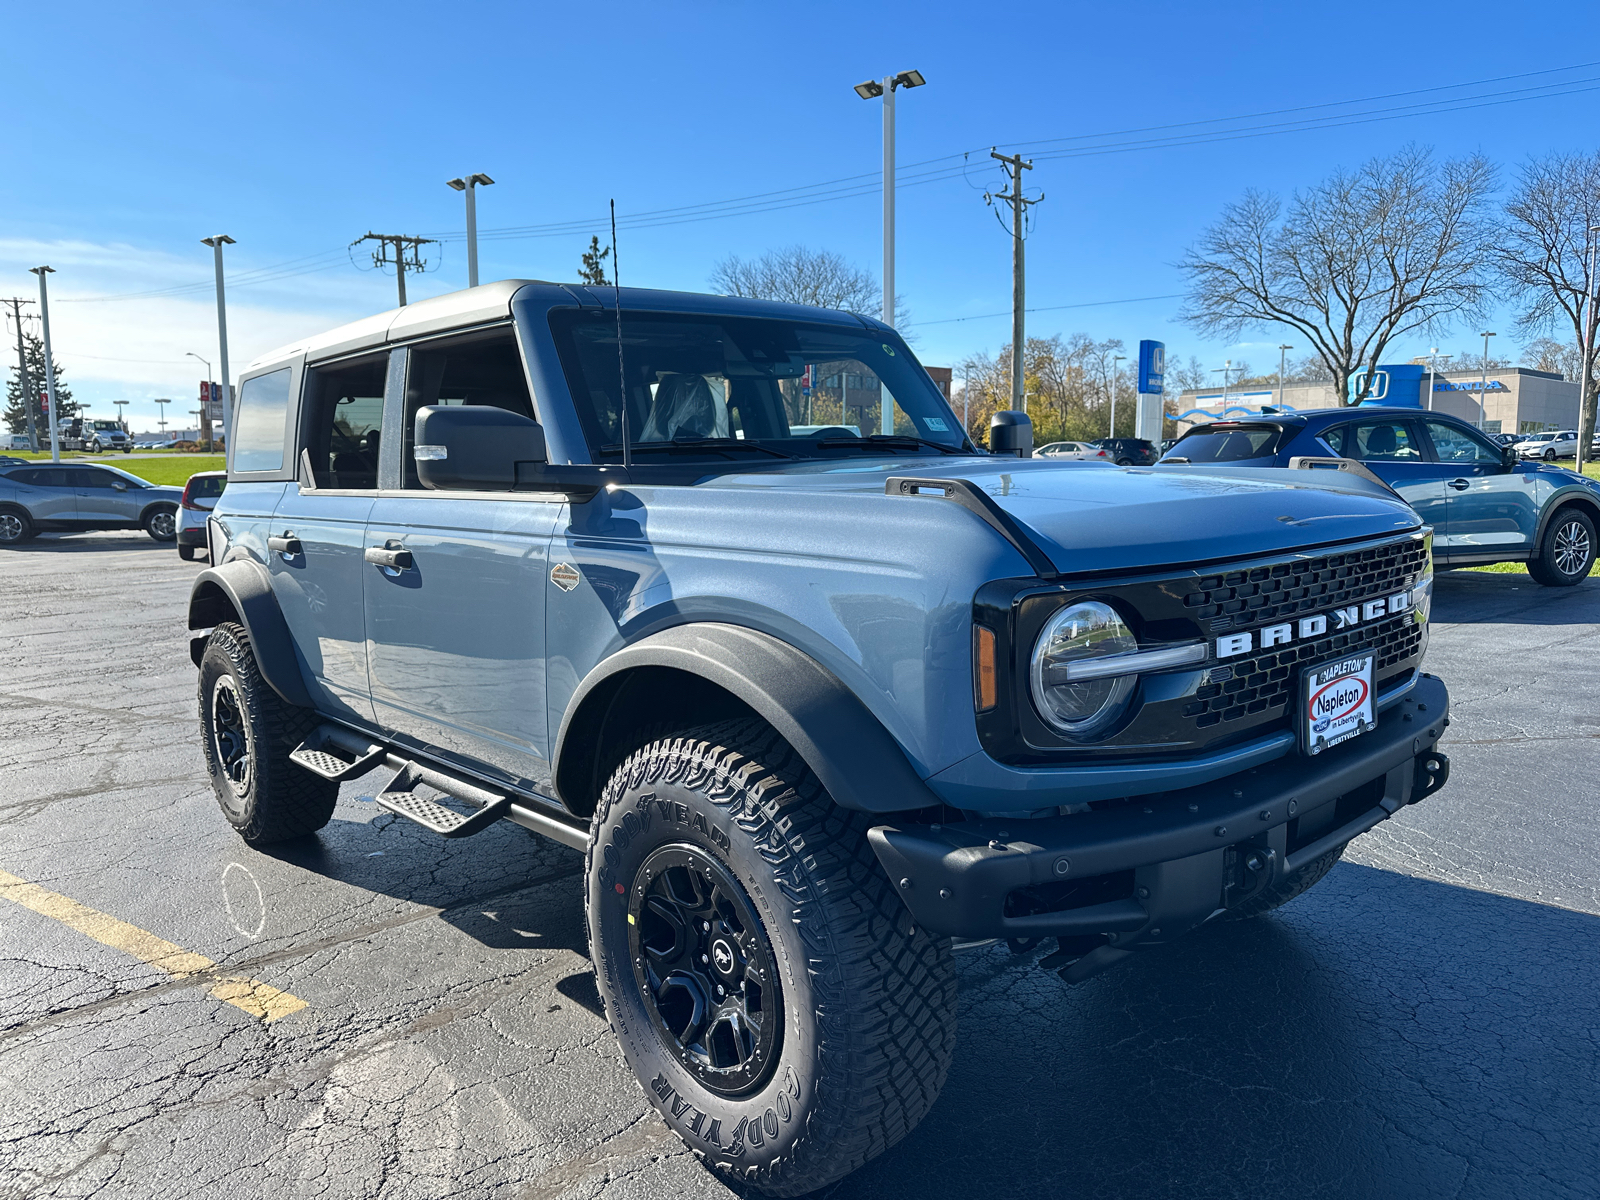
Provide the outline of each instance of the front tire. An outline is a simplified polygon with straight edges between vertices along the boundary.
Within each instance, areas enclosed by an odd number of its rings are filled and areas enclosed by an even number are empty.
[[[314,711],[289,704],[261,676],[246,630],[238,624],[226,623],[213,629],[200,662],[199,703],[206,767],[223,813],[243,838],[252,845],[264,845],[305,836],[325,826],[332,817],[339,785],[293,765],[287,756],[319,722]]]
[[[867,845],[865,816],[838,808],[793,749],[761,721],[745,720],[711,726],[645,746],[627,759],[608,781],[595,814],[587,861],[587,917],[599,989],[626,1060],[665,1122],[709,1165],[760,1190],[785,1197],[810,1192],[848,1174],[902,1139],[927,1113],[945,1081],[954,1042],[956,988],[948,941],[915,926]]]
[[[176,537],[177,516],[175,508],[168,506],[158,506],[148,511],[140,523],[150,537],[159,542],[172,542]]]
[[[1597,545],[1594,521],[1586,514],[1574,507],[1558,512],[1550,522],[1541,541],[1538,555],[1528,562],[1529,575],[1541,585],[1555,587],[1575,585],[1587,577],[1594,565]]]

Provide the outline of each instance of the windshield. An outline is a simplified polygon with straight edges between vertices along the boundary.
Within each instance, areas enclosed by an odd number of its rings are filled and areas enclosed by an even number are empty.
[[[568,383],[595,461],[613,461],[622,457],[619,393],[626,381],[630,446],[647,461],[695,459],[816,458],[972,451],[959,422],[932,381],[901,342],[867,330],[778,319],[624,312],[620,372],[615,315],[593,310],[556,310],[550,321]]]
[[[96,420],[92,422],[92,428],[96,431],[121,432],[121,427],[115,420]]]
[[[1536,434],[1527,436],[1524,440],[1531,442],[1539,442],[1552,440],[1557,436],[1554,434],[1546,433],[1544,434]]]
[[[1178,441],[1167,453],[1167,460],[1186,459],[1191,463],[1236,461],[1275,455],[1283,431],[1281,427],[1274,425],[1216,430],[1204,429],[1192,431]]]

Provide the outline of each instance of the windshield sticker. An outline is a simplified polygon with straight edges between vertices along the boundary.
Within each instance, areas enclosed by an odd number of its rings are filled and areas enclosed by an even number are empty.
[[[935,417],[928,417],[923,419],[925,426],[929,431],[942,432],[948,431],[948,427],[946,422],[943,418]]]
[[[895,356],[895,351],[889,344],[882,344],[882,348],[886,354],[892,357]]]

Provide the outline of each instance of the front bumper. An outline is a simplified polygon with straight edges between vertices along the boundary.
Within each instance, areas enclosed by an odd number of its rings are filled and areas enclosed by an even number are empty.
[[[1374,729],[1313,759],[1295,754],[1195,787],[1135,799],[1101,810],[1043,819],[986,818],[941,825],[879,825],[869,831],[869,842],[917,922],[936,934],[964,939],[1102,936],[1122,950],[1170,941],[1222,909],[1237,904],[1443,786],[1449,762],[1434,749],[1448,722],[1448,692],[1442,680],[1423,674],[1407,696],[1385,712]]]

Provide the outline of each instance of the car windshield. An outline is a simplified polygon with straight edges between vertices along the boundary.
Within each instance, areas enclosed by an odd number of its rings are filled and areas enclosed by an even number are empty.
[[[624,313],[620,365],[616,315],[594,310],[556,310],[551,324],[567,381],[596,462],[622,458],[619,392],[626,387],[630,447],[644,461],[785,459],[972,452],[959,422],[925,371],[897,337],[868,330],[782,319],[646,313]]]
[[[1530,442],[1539,442],[1553,440],[1556,435],[1547,433],[1545,434],[1537,434],[1528,436],[1524,440]]]
[[[92,422],[92,429],[98,432],[121,432],[121,427],[115,420],[96,420]]]
[[[1167,460],[1185,459],[1192,463],[1236,461],[1275,455],[1283,431],[1280,426],[1267,426],[1239,427],[1212,430],[1208,428],[1192,431],[1178,441],[1166,454]]]

